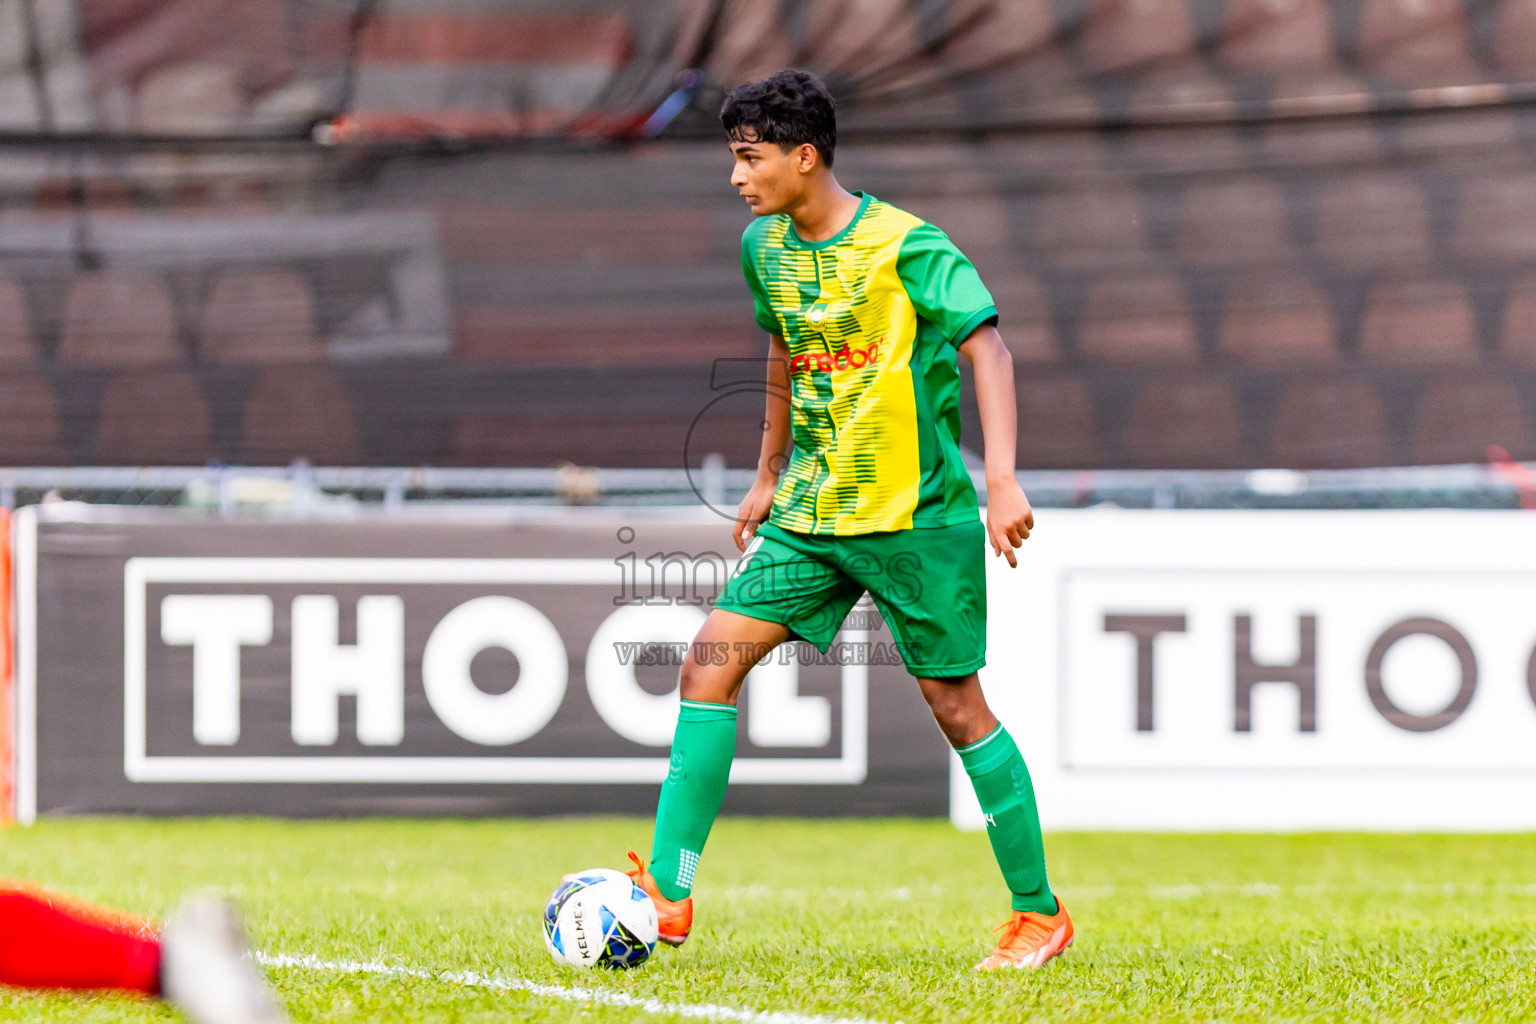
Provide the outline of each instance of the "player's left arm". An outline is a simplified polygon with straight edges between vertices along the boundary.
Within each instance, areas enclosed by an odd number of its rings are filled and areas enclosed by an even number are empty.
[[[984,440],[985,475],[987,483],[987,532],[995,554],[1005,554],[1011,568],[1018,566],[1014,552],[1029,535],[1035,524],[1032,509],[1015,476],[1016,438],[1016,413],[1013,360],[994,325],[984,324],[976,328],[958,347],[958,351],[973,365],[976,396]]]

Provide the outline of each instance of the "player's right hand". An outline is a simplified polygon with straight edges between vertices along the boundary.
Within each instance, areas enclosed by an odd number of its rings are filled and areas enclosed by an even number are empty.
[[[777,481],[758,478],[739,505],[733,536],[738,550],[744,551],[754,536],[758,525],[766,519],[771,509]]]

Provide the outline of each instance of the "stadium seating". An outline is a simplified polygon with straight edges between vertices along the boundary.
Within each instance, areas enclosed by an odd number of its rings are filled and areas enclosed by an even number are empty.
[[[1200,356],[1189,301],[1181,284],[1173,275],[1150,268],[1136,273],[1106,275],[1096,279],[1090,287],[1077,333],[1077,354],[1084,359],[1113,366],[1198,362]]]
[[[1514,364],[1530,368],[1536,368],[1536,279],[1525,277],[1515,282],[1509,290],[1500,324],[1500,355]]]
[[[777,5],[759,0],[726,0],[721,9],[719,25],[706,67],[714,81],[734,83],[756,80],[794,64],[795,50]]]
[[[1334,314],[1324,294],[1313,281],[1296,272],[1283,269],[1277,272],[1253,271],[1239,278],[1229,291],[1219,333],[1219,346],[1222,357],[1244,364],[1326,363],[1337,358],[1337,329]]]
[[[1234,267],[1291,263],[1295,259],[1283,195],[1277,182],[1251,174],[1237,177],[1196,182],[1184,193],[1174,248],[1181,261],[1191,264]]]
[[[210,411],[194,377],[186,371],[134,369],[114,375],[102,396],[93,452],[94,461],[101,464],[199,465],[207,461],[213,449]]]
[[[988,272],[985,280],[999,311],[999,332],[1016,363],[1036,364],[1055,361],[1061,356],[1047,293],[1036,277],[1028,275]]]
[[[1329,68],[1335,63],[1332,8],[1325,0],[1294,0],[1288,3],[1271,0],[1233,0],[1227,7],[1216,52],[1220,63],[1237,71],[1275,74]]]
[[[232,272],[219,277],[212,287],[204,309],[202,334],[198,352],[202,358],[221,363],[245,364],[310,362],[319,360],[324,353],[318,335],[313,297],[308,286],[301,276],[286,272]]]
[[[1000,4],[982,0],[961,0],[947,6],[940,55],[956,67],[970,71],[985,71],[1017,63],[1022,55],[1029,55],[1033,59],[1056,38],[1058,28],[1049,0],[1013,0]]]
[[[1228,382],[1216,377],[1199,377],[1186,379],[1154,380],[1142,386],[1136,393],[1126,443],[1135,465],[1156,468],[1216,468],[1247,463],[1239,404]]]
[[[1143,262],[1148,246],[1140,196],[1133,183],[1125,180],[1095,178],[1049,192],[1041,199],[1036,215],[1032,250],[1041,262],[1070,270],[1091,270]]]
[[[1149,64],[1193,52],[1196,40],[1194,25],[1184,0],[1095,0],[1085,13],[1079,52],[1086,67],[1096,72],[1125,71],[1144,68]]]
[[[703,453],[717,452],[725,456],[728,467],[750,468],[756,465],[761,445],[761,400],[756,398],[757,411],[734,410],[711,416],[694,440],[688,436],[697,411],[689,410],[675,414],[624,418],[621,422],[589,416],[469,416],[453,422],[448,447],[451,464],[474,466],[549,466],[568,461],[581,465],[613,465],[616,452],[622,451],[625,466],[681,469],[686,442],[690,442],[688,452],[696,465]]]
[[[240,462],[253,465],[283,465],[302,458],[315,464],[342,465],[357,463],[361,455],[352,400],[337,377],[324,367],[271,367],[260,372],[253,383],[244,408],[240,445]]]
[[[0,275],[0,364],[30,363],[37,358],[37,351],[33,341],[28,305],[25,293],[20,285],[6,276]]]
[[[1360,336],[1360,353],[1368,359],[1384,362],[1475,362],[1479,356],[1473,311],[1461,283],[1451,280],[1417,275],[1380,280],[1372,286],[1367,300]]]
[[[77,275],[69,290],[58,349],[59,359],[71,363],[107,366],[143,365],[181,361],[186,356],[177,335],[175,314],[171,300],[160,280],[147,272],[108,270]]]
[[[1536,77],[1536,7],[1527,0],[1501,0],[1498,9],[1496,25],[1492,43],[1492,58],[1494,66],[1505,79],[1515,81],[1529,81]]]
[[[137,125],[146,132],[170,134],[216,134],[234,131],[244,119],[245,103],[235,67],[197,62],[172,65],[151,72],[137,91]]]
[[[1517,387],[1508,380],[1480,378],[1437,381],[1429,387],[1419,403],[1412,458],[1415,463],[1432,464],[1486,461],[1488,445],[1499,445],[1516,458],[1527,459],[1533,456],[1529,423]]]
[[[1093,468],[1103,464],[1103,457],[1098,444],[1096,422],[1092,398],[1086,385],[1080,380],[1063,377],[1041,379],[1029,374],[1017,380],[1019,440],[1017,446],[1017,460],[1020,467],[1028,469],[1071,468]]]
[[[1326,185],[1318,204],[1316,253],[1348,271],[1403,265],[1421,265],[1428,260],[1430,247],[1427,208],[1421,191],[1412,179],[1402,172],[1378,172],[1346,175]]]
[[[1379,465],[1387,460],[1386,428],[1381,400],[1374,387],[1365,380],[1347,378],[1311,380],[1300,379],[1287,386],[1279,398],[1274,420],[1270,463],[1275,466],[1300,469]]]
[[[1357,46],[1361,66],[1368,72],[1395,84],[1407,86],[1463,84],[1480,80],[1481,74],[1471,58],[1463,0],[1365,0],[1359,23]]]
[[[56,400],[53,392],[46,381],[32,373],[7,369],[0,372],[0,450],[4,451],[4,463],[11,465],[67,465],[70,461],[62,440]]]
[[[1464,181],[1452,245],[1459,258],[1480,264],[1491,264],[1536,259],[1536,204],[1531,203],[1532,189],[1536,189],[1536,174],[1523,171],[1518,173],[1482,174]]]

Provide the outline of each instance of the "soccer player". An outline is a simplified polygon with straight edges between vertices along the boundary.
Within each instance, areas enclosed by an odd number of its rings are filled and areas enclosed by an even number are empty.
[[[249,956],[242,930],[232,908],[222,900],[206,897],[191,898],[158,931],[146,921],[80,903],[16,882],[0,881],[0,986],[77,991],[121,991],[161,999],[183,1011],[194,1024],[284,1024],[285,1020]]]
[[[1014,910],[994,951],[977,968],[1040,967],[1072,943],[1073,925],[1048,883],[1035,799],[1025,761],[985,701],[976,671],[985,664],[985,545],[1016,567],[1015,550],[1034,527],[1031,507],[1015,478],[1015,403],[1011,357],[996,329],[997,309],[972,264],[939,229],[873,196],[844,190],[832,172],[836,134],[834,101],[815,75],[786,71],[734,90],[720,113],[735,161],[732,182],[757,217],[744,232],[740,260],[760,326],[770,334],[769,378],[788,370],[790,400],[770,391],[757,479],[740,506],[734,542],[744,553],[695,640],[766,652],[787,640],[804,638],[826,654],[852,605],[867,591],[891,629],[904,662],[973,782]],[[650,867],[632,851],[633,876],[659,907],[662,940],[681,945],[691,928],[694,872],[723,798],[734,753],[738,694],[754,658],[733,658],[724,666],[694,660],[691,650],[680,672],[681,710],[659,803]],[[960,433],[958,353],[972,363],[984,439],[988,502],[985,527],[957,443]],[[786,442],[793,437],[793,454],[782,467]]]

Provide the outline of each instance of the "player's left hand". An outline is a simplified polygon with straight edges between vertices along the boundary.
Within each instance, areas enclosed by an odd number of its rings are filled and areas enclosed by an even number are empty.
[[[994,550],[994,557],[1000,554],[1005,555],[1011,568],[1018,567],[1014,552],[1029,536],[1035,524],[1031,504],[1015,479],[988,485],[987,510],[987,526],[988,536]]]

